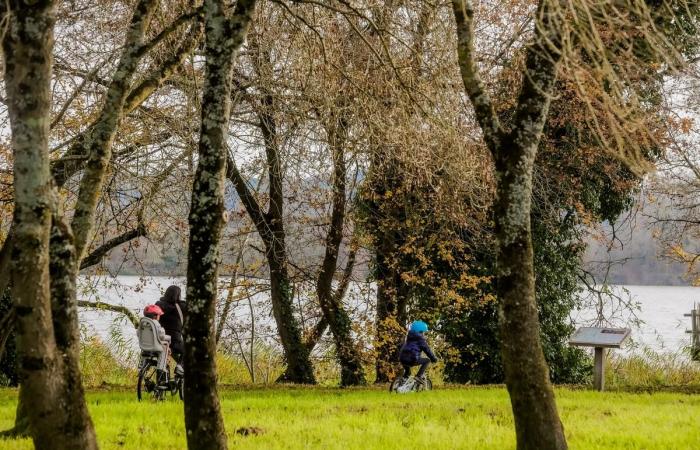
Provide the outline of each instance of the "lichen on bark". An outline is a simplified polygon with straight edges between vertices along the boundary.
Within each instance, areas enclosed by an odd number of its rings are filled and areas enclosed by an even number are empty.
[[[198,150],[198,163],[194,179],[189,219],[190,237],[188,252],[187,283],[188,312],[186,316],[183,333],[186,337],[184,363],[188,381],[184,384],[185,410],[188,449],[227,449],[227,441],[218,398],[215,361],[216,347],[214,324],[218,275],[218,246],[223,224],[223,200],[227,150],[225,139],[229,117],[232,69],[235,56],[245,37],[255,5],[255,0],[238,0],[231,17],[227,17],[226,4],[220,0],[206,0],[204,4],[206,73],[202,99],[201,126]]]

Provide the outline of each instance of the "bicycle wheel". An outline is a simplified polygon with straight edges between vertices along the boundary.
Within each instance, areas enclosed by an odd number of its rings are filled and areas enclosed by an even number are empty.
[[[137,397],[140,402],[146,395],[150,394],[153,399],[159,399],[162,395],[162,390],[157,389],[158,385],[157,380],[158,375],[156,365],[151,361],[146,361],[140,370],[139,373],[137,385]]]
[[[404,380],[402,376],[398,376],[390,383],[389,387],[389,391],[392,392],[397,392],[398,387],[399,387],[403,384]]]
[[[177,388],[180,400],[184,400],[184,377],[179,377],[177,381]]]

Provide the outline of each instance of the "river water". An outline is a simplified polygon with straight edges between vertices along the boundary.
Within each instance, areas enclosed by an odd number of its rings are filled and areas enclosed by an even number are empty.
[[[657,352],[679,352],[690,343],[690,335],[684,332],[690,325],[690,319],[683,316],[691,311],[695,302],[700,302],[700,287],[666,286],[613,286],[612,291],[619,299],[612,302],[608,297],[602,309],[605,316],[610,319],[610,325],[632,328],[632,339],[623,351],[634,352],[646,346]],[[90,285],[84,280],[80,298],[101,301],[125,306],[137,314],[148,304],[156,302],[167,285],[174,284],[184,287],[184,278],[153,277],[145,278],[126,276],[92,280]],[[133,327],[119,315],[107,312],[81,309],[80,318],[84,333],[98,336],[106,342],[114,341],[114,335],[121,335],[121,341],[133,349],[137,347]],[[257,327],[272,327],[274,323],[268,313],[265,293],[254,296],[254,304],[260,313]],[[589,307],[571,314],[576,325],[588,325],[595,321],[597,310],[593,307]],[[237,307],[234,312],[238,324],[244,328],[249,319],[248,307],[246,303]],[[620,302],[633,305],[633,310],[619,307]],[[366,293],[366,289],[354,288],[355,294],[361,291]]]

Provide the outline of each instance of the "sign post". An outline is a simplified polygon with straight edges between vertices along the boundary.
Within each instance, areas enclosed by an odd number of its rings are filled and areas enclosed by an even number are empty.
[[[604,391],[604,363],[606,352],[608,348],[620,348],[623,343],[629,338],[631,330],[623,328],[580,327],[569,340],[569,345],[579,346],[594,347],[595,351],[594,356],[594,387],[599,391]]]

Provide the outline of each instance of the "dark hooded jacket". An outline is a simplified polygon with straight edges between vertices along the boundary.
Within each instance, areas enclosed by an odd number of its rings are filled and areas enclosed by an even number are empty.
[[[424,352],[434,364],[437,360],[429,346],[423,334],[413,331],[409,331],[405,342],[400,351],[399,359],[402,364],[412,365],[416,364],[421,356],[421,352]]]
[[[174,350],[177,350],[178,344],[182,342],[182,332],[183,324],[176,306],[178,304],[184,317],[186,313],[186,304],[180,300],[180,288],[176,286],[169,286],[163,296],[156,304],[162,309],[164,313],[160,318],[160,323],[167,335],[171,336]]]

